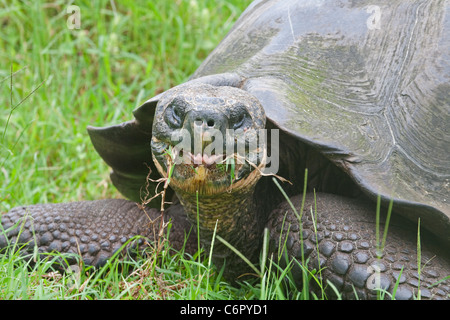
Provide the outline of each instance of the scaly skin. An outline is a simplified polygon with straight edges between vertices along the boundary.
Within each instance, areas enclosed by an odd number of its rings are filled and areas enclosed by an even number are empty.
[[[318,194],[317,196],[317,218],[311,218],[311,207],[314,213],[314,199],[312,194],[307,194],[303,212],[301,228],[295,215],[286,201],[271,213],[267,227],[270,231],[271,250],[277,258],[280,254],[280,244],[286,243],[288,256],[302,262],[301,247],[303,242],[304,261],[308,261],[308,269],[322,270],[321,277],[325,291],[329,298],[335,297],[331,287],[326,285],[328,280],[341,292],[344,299],[355,299],[355,292],[359,299],[375,299],[377,295],[375,289],[377,282],[391,294],[400,275],[400,283],[396,291],[395,299],[411,299],[418,296],[418,288],[422,299],[450,299],[450,280],[446,280],[435,286],[431,285],[450,275],[450,257],[447,251],[437,246],[425,231],[421,229],[421,268],[419,277],[417,265],[417,227],[398,217],[392,217],[388,227],[388,234],[381,258],[377,258],[376,237],[375,206],[370,203],[329,194]],[[302,197],[297,196],[290,199],[298,212],[300,212]],[[297,267],[293,271],[297,281],[301,281],[301,273]],[[312,282],[314,290],[319,297],[322,293]],[[380,237],[383,235],[384,225],[381,226]],[[385,222],[383,217],[379,223]],[[391,299],[386,294],[385,299]]]
[[[259,247],[265,219],[261,219],[253,198],[255,183],[246,183],[227,192],[211,195],[198,195],[175,190],[185,210],[188,219],[193,225],[197,225],[197,217],[198,221],[201,242],[206,251],[209,252],[212,242],[215,233],[231,244],[250,260],[256,262],[259,255]],[[244,270],[251,271],[245,261],[236,255],[223,243],[217,239],[214,240],[212,261],[220,269],[225,263],[224,277],[232,281],[244,273]],[[250,178],[247,181],[251,179],[258,180],[259,176],[258,171],[253,171]]]
[[[39,248],[39,252],[50,252],[54,251],[75,255],[80,253],[85,264],[98,267],[104,265],[111,256],[131,238],[138,235],[142,236],[151,241],[158,237],[161,218],[160,211],[152,208],[144,210],[134,202],[121,199],[108,199],[102,200],[51,204],[41,204],[14,208],[9,212],[1,217],[2,228],[7,229],[19,222],[18,226],[7,234],[9,242],[28,245],[21,252],[25,253],[33,251],[35,244]],[[169,240],[176,248],[181,248],[184,242],[184,235],[190,232],[190,225],[183,215],[178,214],[181,205],[170,207],[164,214],[164,221],[172,219],[174,228],[178,231],[170,234]],[[195,252],[197,246],[194,241],[187,241],[186,252]],[[0,248],[6,247],[8,242],[4,236],[0,234]],[[68,259],[69,264],[77,263],[74,259]],[[195,232],[193,231],[191,239],[195,239]],[[144,243],[142,238],[139,243]]]

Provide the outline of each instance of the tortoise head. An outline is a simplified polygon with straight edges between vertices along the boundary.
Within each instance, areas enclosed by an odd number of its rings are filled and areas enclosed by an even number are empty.
[[[264,129],[266,120],[264,110],[259,101],[253,96],[247,92],[237,88],[228,86],[217,86],[201,83],[188,83],[167,91],[159,100],[156,108],[151,143],[153,160],[159,172],[162,176],[170,179],[170,185],[175,191],[193,194],[197,191],[204,195],[212,195],[251,185],[255,185],[260,175],[258,170],[265,166],[266,145],[264,139],[258,139],[259,133]]]

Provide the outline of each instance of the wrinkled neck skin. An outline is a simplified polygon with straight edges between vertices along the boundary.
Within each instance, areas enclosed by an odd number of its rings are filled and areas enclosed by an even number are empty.
[[[207,254],[209,254],[213,240],[214,232],[229,243],[251,261],[255,262],[259,255],[259,248],[263,226],[258,218],[258,213],[254,199],[254,192],[256,183],[259,178],[259,173],[255,171],[251,173],[255,176],[253,183],[249,183],[220,194],[209,195],[186,193],[180,190],[176,190],[177,195],[184,208],[186,213],[194,228],[199,227],[201,244],[205,249]],[[225,262],[225,266],[224,276],[229,280],[233,280],[240,275],[246,272],[250,272],[248,265],[225,245],[225,244],[215,237],[213,245],[213,261],[219,270]]]

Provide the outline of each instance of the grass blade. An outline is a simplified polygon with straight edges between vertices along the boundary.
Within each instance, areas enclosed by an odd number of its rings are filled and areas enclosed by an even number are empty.
[[[216,235],[217,239],[220,241],[237,255],[253,269],[257,275],[261,276],[260,270],[252,263],[238,250],[228,242],[224,239],[218,235]]]

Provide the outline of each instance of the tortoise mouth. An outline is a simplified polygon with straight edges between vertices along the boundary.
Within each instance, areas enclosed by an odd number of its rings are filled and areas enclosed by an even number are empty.
[[[169,185],[176,191],[180,191],[193,194],[198,191],[200,195],[212,195],[231,191],[250,184],[256,184],[260,175],[260,170],[264,167],[265,163],[266,149],[260,147],[241,156],[237,151],[230,154],[210,154],[203,152],[195,155],[189,151],[179,150],[176,146],[153,137],[151,143],[153,160],[160,174],[165,178],[169,179]]]

